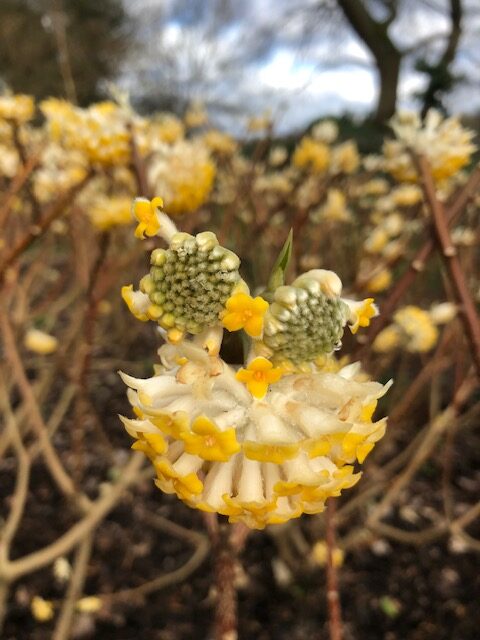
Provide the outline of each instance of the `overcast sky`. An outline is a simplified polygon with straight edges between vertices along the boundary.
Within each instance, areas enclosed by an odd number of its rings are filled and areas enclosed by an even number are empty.
[[[137,43],[135,50],[126,61],[121,80],[135,99],[150,95],[162,87],[189,98],[200,98],[212,105],[215,116],[223,125],[238,132],[242,130],[247,114],[259,114],[268,108],[272,110],[278,133],[301,128],[317,117],[348,112],[362,116],[373,110],[377,88],[374,67],[368,50],[344,23],[340,14],[317,13],[318,0],[136,0],[125,3],[136,27]],[[465,8],[464,31],[453,70],[468,79],[447,99],[450,110],[471,113],[480,111],[480,0],[464,0]],[[404,0],[404,5],[390,32],[396,43],[403,48],[410,47],[430,36],[448,32],[448,22],[445,10],[449,0]],[[416,56],[410,56],[403,64],[399,95],[401,107],[416,107],[414,93],[424,86],[425,77],[412,69]],[[428,51],[433,55],[442,43],[441,38],[430,44]]]

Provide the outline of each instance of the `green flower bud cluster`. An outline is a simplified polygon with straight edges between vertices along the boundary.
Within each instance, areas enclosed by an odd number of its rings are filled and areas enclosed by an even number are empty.
[[[236,254],[220,245],[214,233],[205,231],[194,236],[179,231],[172,238],[168,249],[155,249],[151,255],[151,271],[140,281],[140,289],[149,296],[152,305],[148,311],[166,330],[175,328],[182,332],[197,334],[207,327],[213,326],[219,322],[219,315],[240,279],[239,268],[240,260]]]
[[[274,293],[274,301],[270,306],[265,319],[263,343],[274,352],[274,358],[278,360],[286,359],[296,364],[312,361],[320,355],[330,353],[339,347],[348,314],[348,307],[339,297],[327,295],[322,291],[320,283],[313,279],[302,277],[296,286],[279,286]]]

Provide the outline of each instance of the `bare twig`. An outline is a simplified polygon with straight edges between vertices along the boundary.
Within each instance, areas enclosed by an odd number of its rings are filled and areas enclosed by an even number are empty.
[[[477,374],[480,378],[480,322],[473,299],[466,282],[466,278],[451,238],[443,206],[436,196],[435,187],[429,163],[425,157],[419,155],[417,162],[422,179],[422,183],[426,200],[430,208],[436,239],[440,249],[441,256],[445,264],[456,298],[460,305],[460,311],[466,334],[470,344],[473,358],[477,370]]]
[[[3,310],[0,314],[0,324],[2,330],[6,357],[12,368],[13,374],[27,409],[31,425],[37,436],[41,445],[44,458],[47,466],[58,487],[66,497],[74,499],[85,508],[91,503],[86,496],[79,494],[71,478],[64,468],[61,461],[50,440],[47,429],[31,386],[26,375],[15,341],[13,331],[6,313]]]
[[[3,281],[6,271],[30,246],[37,238],[46,232],[54,220],[64,213],[66,208],[78,194],[93,176],[93,172],[91,170],[84,178],[59,197],[59,199],[48,207],[39,221],[37,225],[32,225],[14,246],[0,264],[0,283]]]
[[[24,510],[28,492],[28,487],[30,475],[30,459],[28,454],[23,445],[16,420],[12,410],[8,396],[5,391],[2,377],[1,382],[2,404],[4,408],[7,419],[8,430],[9,430],[15,450],[18,462],[18,468],[16,482],[14,492],[12,498],[12,506],[9,514],[4,526],[0,531],[0,563],[8,561],[10,548],[11,543],[18,529]]]
[[[129,124],[131,154],[132,160],[132,167],[137,184],[138,195],[149,199],[151,196],[144,160],[139,151],[136,140],[133,122]]]
[[[368,520],[368,526],[377,523],[388,510],[390,506],[397,498],[403,488],[408,484],[415,474],[418,469],[429,456],[443,434],[452,424],[457,418],[461,407],[468,399],[471,393],[476,386],[476,382],[471,377],[467,377],[462,384],[455,395],[451,404],[431,422],[425,436],[406,468],[396,479],[392,484],[380,502],[371,513]]]
[[[355,358],[360,358],[367,350],[381,330],[387,325],[393,312],[415,280],[418,274],[423,272],[435,248],[434,240],[430,237],[416,253],[405,272],[395,283],[388,296],[381,304],[381,314],[373,320],[363,342],[358,348]],[[477,167],[463,188],[456,196],[454,201],[450,204],[446,216],[449,227],[455,222],[480,187],[480,167]]]
[[[41,154],[39,151],[38,153],[31,155],[26,162],[21,168],[13,179],[0,208],[0,228],[4,229],[13,204],[17,195],[21,190],[29,179],[31,174],[37,166],[41,158]]]
[[[326,535],[327,557],[326,571],[327,575],[327,603],[329,618],[329,628],[330,640],[342,640],[343,635],[341,609],[339,596],[337,571],[334,559],[334,553],[336,545],[335,524],[335,503],[333,498],[327,499],[326,518]]]
[[[55,629],[53,633],[52,640],[69,640],[71,628],[73,623],[76,603],[81,595],[85,581],[87,576],[88,564],[91,554],[93,538],[93,534],[89,533],[82,541],[79,545],[76,556],[69,585]]]
[[[141,477],[139,471],[144,461],[144,455],[134,453],[129,461],[121,471],[119,479],[117,483],[109,486],[91,506],[87,514],[64,534],[50,544],[39,550],[13,561],[8,562],[5,566],[0,566],[0,581],[6,580],[11,582],[18,579],[22,576],[33,572],[52,563],[55,559],[70,552],[84,537],[94,530],[106,515],[115,507],[126,488],[135,483]]]

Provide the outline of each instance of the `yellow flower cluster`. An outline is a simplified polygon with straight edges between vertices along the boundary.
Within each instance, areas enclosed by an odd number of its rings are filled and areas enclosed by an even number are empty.
[[[212,129],[204,134],[202,138],[203,141],[206,146],[211,152],[220,156],[232,156],[237,150],[238,146],[235,140],[229,135],[214,129]]]
[[[329,168],[331,154],[328,145],[320,141],[316,141],[312,137],[306,136],[301,139],[294,152],[292,160],[293,165],[298,168],[308,170],[314,173],[323,173]]]
[[[463,127],[458,119],[453,117],[445,118],[438,112],[432,109],[428,113],[423,124],[417,114],[410,112],[401,112],[392,119],[391,124],[397,140],[387,142],[384,147],[385,167],[397,180],[409,182],[418,181],[418,175],[409,151],[427,158],[431,166],[434,179],[438,182],[445,181],[456,174],[469,163],[472,155],[476,148],[473,142],[474,132]]]
[[[338,222],[348,222],[352,220],[351,212],[347,207],[347,202],[345,194],[338,189],[332,188],[328,190],[326,203],[311,213],[311,217],[312,221],[318,223],[327,220]]]
[[[97,229],[103,232],[117,226],[129,225],[132,221],[131,208],[131,198],[124,196],[115,196],[110,198],[98,196],[89,206],[87,212],[91,222]]]
[[[26,122],[32,119],[35,112],[35,104],[32,96],[24,95],[8,95],[0,95],[0,120],[2,119],[17,123],[18,124]]]
[[[409,305],[398,310],[394,315],[394,323],[390,325],[381,331],[376,338],[373,344],[373,349],[378,352],[389,352],[399,347],[403,347],[408,351],[414,353],[424,353],[429,351],[436,345],[438,338],[438,330],[432,318],[432,314],[413,305]]]
[[[95,104],[88,108],[82,109],[62,100],[52,98],[41,102],[40,107],[47,120],[47,125],[53,139],[57,140],[69,148],[81,151],[86,155],[90,162],[102,165],[126,164],[131,158],[130,142],[131,135],[128,130],[128,113],[121,107],[112,102],[104,102]]]
[[[153,156],[149,166],[148,177],[156,192],[161,193],[167,210],[173,216],[195,211],[206,201],[212,189],[216,172],[215,165],[211,159],[207,149],[198,143],[184,140],[162,150]]]

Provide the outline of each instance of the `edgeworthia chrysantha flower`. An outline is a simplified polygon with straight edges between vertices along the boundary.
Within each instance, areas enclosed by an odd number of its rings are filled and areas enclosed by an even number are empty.
[[[228,516],[230,522],[243,522],[252,529],[283,522],[302,514],[322,512],[326,499],[354,485],[362,475],[356,470],[386,430],[386,419],[372,420],[377,402],[390,386],[367,380],[358,363],[340,368],[329,355],[338,347],[347,322],[354,332],[377,313],[372,299],[359,302],[341,298],[342,282],[332,271],[315,270],[304,274],[287,287],[278,276],[269,280],[277,285],[254,298],[239,273],[240,260],[234,253],[220,246],[214,234],[207,232],[194,236],[174,231],[161,213],[158,234],[168,242],[168,248],[153,250],[150,273],[142,280],[140,292],[124,286],[123,297],[136,318],[156,321],[166,342],[159,350],[160,362],[152,378],[140,379],[121,373],[135,417],[121,417],[127,431],[135,441],[132,448],[145,452],[155,468],[157,486],[166,493],[174,493],[191,507]],[[245,363],[229,364],[219,356],[223,330],[244,331],[248,347]]]

